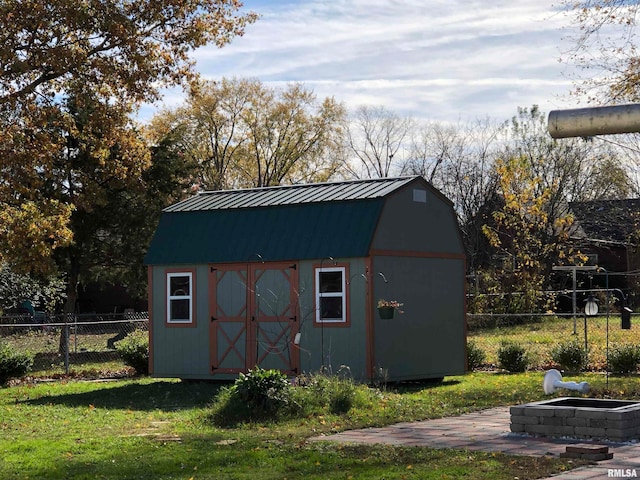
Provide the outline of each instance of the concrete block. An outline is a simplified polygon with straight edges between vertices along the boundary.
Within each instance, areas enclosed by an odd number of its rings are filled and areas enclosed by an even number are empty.
[[[605,419],[596,419],[590,418],[592,419],[588,419],[588,426],[594,428],[607,428],[607,420]]]
[[[615,438],[620,439],[621,437],[625,441],[639,438],[639,436],[636,428],[622,428],[624,429],[616,428],[606,428],[606,437],[611,439]]]
[[[575,417],[578,418],[601,419],[607,419],[607,412],[602,410],[594,409],[576,409]]]
[[[566,418],[556,417],[542,417],[541,420],[543,425],[560,426],[566,425]]]
[[[510,409],[510,415],[513,416],[524,416],[524,414],[525,408],[522,406],[511,406]]]
[[[526,411],[523,413],[528,416],[551,417],[555,415],[554,408],[548,407],[531,407],[524,410]]]
[[[555,414],[554,416],[559,417],[574,417],[575,415],[575,409],[567,408],[560,408],[556,409]]]
[[[539,418],[537,417],[526,416],[522,415],[524,416],[511,416],[511,423],[528,424],[539,424]]]
[[[576,427],[586,427],[588,423],[588,418],[569,417],[566,422],[567,424],[568,425]]]
[[[525,427],[523,424],[515,423],[517,424],[512,423],[510,426],[510,431],[514,433],[524,433],[525,431]]]
[[[602,428],[580,427],[576,426],[574,430],[576,435],[580,436],[600,438],[604,438],[606,434],[606,428]]]

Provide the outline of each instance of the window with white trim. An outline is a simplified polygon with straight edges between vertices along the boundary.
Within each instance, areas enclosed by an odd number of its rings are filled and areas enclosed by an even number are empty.
[[[346,294],[345,267],[324,267],[315,269],[316,279],[315,278],[316,293],[316,323],[346,323]]]
[[[173,273],[167,273],[167,323],[193,323],[193,276],[192,272],[175,272]]]

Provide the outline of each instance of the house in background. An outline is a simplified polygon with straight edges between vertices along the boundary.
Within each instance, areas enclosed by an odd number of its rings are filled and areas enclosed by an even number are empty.
[[[635,275],[632,273],[640,271],[640,255],[638,255],[638,240],[640,240],[640,199],[624,199],[620,200],[600,200],[580,202],[572,202],[568,205],[575,218],[574,228],[575,232],[571,235],[574,246],[589,257],[588,264],[602,266],[609,274],[609,287],[623,292],[628,302],[637,295],[640,276],[640,272]],[[603,275],[599,275],[597,280],[600,287],[604,287]]]
[[[355,380],[367,382],[383,377],[388,381],[438,378],[465,372],[466,355],[465,286],[465,254],[452,203],[420,176],[286,186],[228,191],[204,192],[165,209],[144,261],[148,265],[150,326],[150,369],[153,376],[192,379],[231,379],[255,366],[278,369],[290,375],[327,369],[334,372],[347,366]],[[402,302],[404,313],[395,312],[394,319],[382,319],[376,307],[379,299]]]

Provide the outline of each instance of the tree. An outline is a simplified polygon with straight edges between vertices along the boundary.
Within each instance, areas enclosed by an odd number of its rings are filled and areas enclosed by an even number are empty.
[[[186,105],[159,115],[152,122],[155,139],[170,133],[177,139],[187,157],[199,167],[194,183],[202,189],[216,189],[266,186],[292,183],[327,180],[339,167],[338,157],[335,152],[344,119],[344,108],[331,97],[318,102],[314,94],[299,84],[292,84],[282,89],[270,89],[255,79],[223,79],[217,82],[202,82],[193,85]]]
[[[92,0],[81,2],[74,0],[51,0],[44,2],[29,0],[7,0],[0,5],[0,24],[2,28],[0,54],[0,104],[7,104],[19,99],[34,99],[34,94],[51,100],[58,93],[65,92],[70,81],[108,89],[110,95],[135,101],[157,99],[159,86],[166,82],[177,84],[193,73],[189,52],[210,42],[222,47],[237,35],[242,35],[247,24],[255,21],[258,17],[254,13],[237,14],[242,4],[237,0],[170,0],[159,2],[155,0]]]
[[[354,161],[348,163],[348,170],[358,178],[377,178],[387,177],[391,174],[395,163],[402,163],[397,154],[404,150],[414,122],[409,118],[403,118],[382,106],[362,106],[355,110],[346,133],[347,148],[351,154],[355,155]]]
[[[591,101],[603,99],[616,102],[637,101],[640,97],[640,58],[635,36],[636,21],[640,6],[638,2],[625,0],[561,0],[571,16],[578,33],[572,37],[573,45],[567,55],[567,61],[576,65],[589,74],[576,84],[576,94],[581,95],[586,94]]]
[[[540,297],[540,292],[545,285],[546,274],[554,264],[573,263],[577,257],[567,242],[574,217],[568,214],[553,219],[553,232],[548,231],[549,225],[548,205],[554,193],[550,188],[541,188],[541,180],[530,167],[528,160],[523,157],[514,157],[507,160],[498,160],[495,165],[498,182],[498,191],[501,197],[503,206],[493,212],[491,222],[483,226],[483,230],[492,245],[496,250],[496,258],[502,258],[493,271],[494,280],[491,293],[517,293],[508,297],[507,301],[501,303],[501,307],[505,313],[534,312],[545,306],[545,299]]]
[[[84,205],[73,203],[91,197],[90,191],[81,197],[71,194],[78,179],[64,176],[58,165],[62,157],[76,157],[75,146],[68,143],[73,136],[86,147],[88,156],[97,159],[101,169],[116,176],[140,174],[140,171],[116,171],[122,164],[109,164],[113,137],[89,139],[93,128],[98,135],[105,134],[104,126],[97,126],[91,114],[81,121],[70,109],[67,101],[82,89],[82,93],[91,92],[101,122],[107,121],[106,106],[113,107],[119,120],[122,113],[131,114],[140,102],[157,99],[161,86],[179,83],[194,76],[193,65],[188,55],[196,48],[210,42],[222,46],[244,31],[246,25],[256,20],[256,14],[238,14],[241,3],[236,0],[170,0],[166,1],[92,0],[81,2],[73,0],[55,0],[44,2],[10,0],[0,5],[1,42],[0,47],[0,169],[3,175],[0,184],[0,256],[16,268],[43,273],[53,265],[50,259],[56,249],[70,245],[72,240],[72,212],[84,209]],[[128,145],[122,136],[122,155],[138,156],[140,144]],[[77,130],[81,123],[85,131]]]

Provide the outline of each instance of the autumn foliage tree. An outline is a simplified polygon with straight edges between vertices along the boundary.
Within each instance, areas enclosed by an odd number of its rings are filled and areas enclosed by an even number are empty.
[[[560,215],[550,221],[549,214],[549,204],[554,193],[552,188],[539,188],[542,179],[534,173],[527,160],[521,157],[515,157],[505,160],[497,160],[495,166],[498,189],[503,206],[493,212],[491,222],[484,225],[483,230],[495,251],[496,262],[492,275],[491,293],[503,294],[504,298],[499,307],[505,313],[535,312],[548,306],[544,297],[540,295],[552,265],[557,264],[571,264],[582,260],[567,242],[574,219],[570,214]]]
[[[123,114],[130,115],[140,102],[158,99],[161,86],[180,83],[194,75],[190,52],[208,42],[223,46],[235,36],[242,34],[246,25],[256,20],[256,14],[239,14],[241,3],[236,0],[91,0],[82,2],[71,0],[32,1],[8,0],[0,4],[0,198],[0,259],[22,270],[43,273],[51,269],[53,264],[50,260],[55,250],[75,241],[71,225],[73,212],[92,210],[91,200],[103,201],[99,192],[92,192],[86,177],[69,175],[70,171],[87,173],[86,168],[60,169],[61,158],[81,162],[91,157],[99,173],[119,178],[139,174],[141,170],[123,168],[126,162],[114,163],[114,148],[119,150],[121,156],[139,156],[139,145],[127,143],[136,135],[124,134],[123,125],[108,124],[111,108],[119,122]],[[71,107],[70,102],[83,102],[89,97],[93,106]],[[84,153],[80,156],[71,139],[83,145]],[[79,188],[86,192],[83,196],[76,195]]]
[[[327,180],[340,167],[340,159],[336,152],[345,115],[343,106],[330,97],[319,102],[314,93],[300,84],[291,84],[283,88],[271,88],[255,79],[223,79],[219,81],[201,82],[193,85],[185,105],[158,115],[153,120],[153,135],[157,142],[169,134],[175,137],[181,146],[186,157],[199,167],[194,183],[200,188],[210,190],[243,187],[257,187]]]

